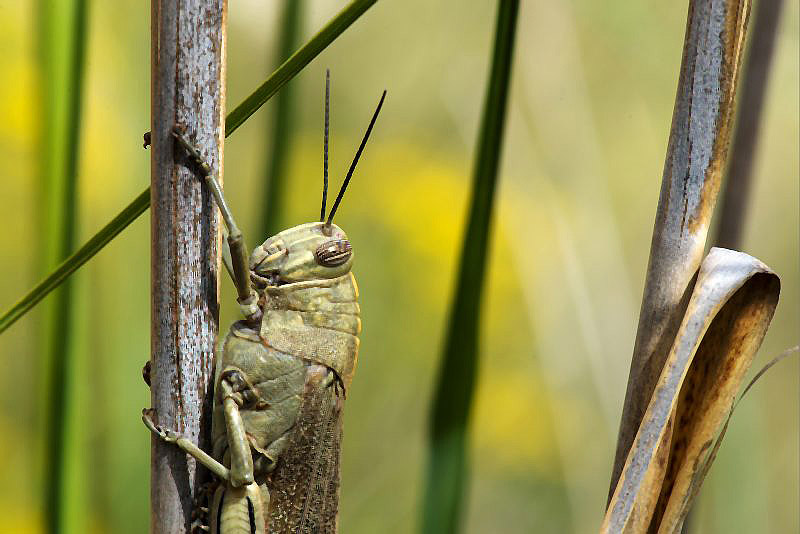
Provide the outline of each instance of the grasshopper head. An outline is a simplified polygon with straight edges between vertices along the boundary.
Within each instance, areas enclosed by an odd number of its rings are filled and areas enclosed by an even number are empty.
[[[254,250],[250,260],[251,279],[260,291],[267,286],[274,286],[297,282],[336,278],[349,272],[352,264],[353,254],[351,245],[346,235],[337,225],[320,222],[304,224],[285,230],[270,238]]]
[[[362,152],[372,130],[386,95],[385,89],[332,207],[326,218],[326,204],[328,176],[329,75],[326,71],[325,111],[323,189],[320,222],[307,223],[285,230],[270,238],[254,250],[250,260],[251,278],[256,288],[261,292],[268,286],[275,286],[298,282],[331,279],[345,275],[350,271],[353,257],[352,247],[345,233],[332,222]]]

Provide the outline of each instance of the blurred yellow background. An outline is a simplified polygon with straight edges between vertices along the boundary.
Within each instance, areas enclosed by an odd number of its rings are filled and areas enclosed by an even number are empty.
[[[483,323],[481,370],[472,426],[471,474],[465,532],[592,532],[601,522],[635,331],[677,80],[686,15],[686,3],[574,2],[527,1],[521,9]],[[332,69],[332,187],[337,189],[382,88],[389,89],[384,110],[336,219],[353,241],[364,325],[359,368],[346,409],[340,525],[343,533],[413,532],[417,524],[425,456],[427,415],[462,232],[474,146],[489,60],[496,2],[381,0],[290,83],[298,102],[290,159],[286,227],[316,219],[320,203],[324,68]],[[145,533],[148,523],[149,434],[140,422],[140,410],[150,402],[140,371],[149,354],[149,214],[145,214],[76,274],[78,326],[74,429],[81,431],[68,478],[85,503],[87,532]],[[84,242],[149,184],[149,153],[141,149],[141,134],[149,128],[149,8],[145,2],[91,2],[79,190],[79,242]],[[798,358],[771,370],[738,408],[697,508],[695,533],[799,531],[798,476]],[[782,278],[781,302],[754,368],[798,342],[798,226],[798,100],[798,3],[787,2],[777,41],[743,249],[771,266]],[[0,15],[0,153],[4,172],[0,251],[0,308],[6,309],[42,277],[37,242],[39,113],[34,2],[5,2]],[[0,532],[41,532],[40,469],[42,312],[40,307],[0,337]],[[233,0],[229,4],[228,109],[232,109],[274,70],[279,1]],[[226,142],[225,190],[251,245],[267,237],[257,235],[271,108],[270,102]],[[343,0],[306,2],[302,33],[304,42],[345,4]],[[235,291],[226,278],[222,290],[222,330],[236,318]]]

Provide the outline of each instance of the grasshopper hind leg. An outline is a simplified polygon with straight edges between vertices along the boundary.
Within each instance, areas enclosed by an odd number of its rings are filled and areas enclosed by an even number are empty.
[[[266,518],[268,498],[264,501],[262,490],[256,482],[240,487],[234,487],[227,485],[218,487],[212,502],[210,522],[210,533],[215,534],[266,534]]]

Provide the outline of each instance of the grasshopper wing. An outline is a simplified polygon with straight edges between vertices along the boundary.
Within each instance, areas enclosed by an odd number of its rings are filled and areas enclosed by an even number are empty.
[[[337,516],[339,485],[339,462],[342,433],[342,411],[344,400],[344,393],[339,380],[328,384],[308,382],[300,413],[287,453],[270,477],[269,532],[289,532],[301,534],[334,534],[338,531]]]

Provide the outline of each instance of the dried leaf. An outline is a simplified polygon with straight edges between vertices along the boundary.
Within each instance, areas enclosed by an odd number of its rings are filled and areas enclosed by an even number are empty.
[[[671,533],[679,531],[716,451],[713,443],[722,435],[745,375],[763,339],[777,304],[780,284],[777,276],[766,265],[746,254],[714,247],[701,265],[688,305],[643,419],[628,455],[601,528],[601,532],[646,532]]]

